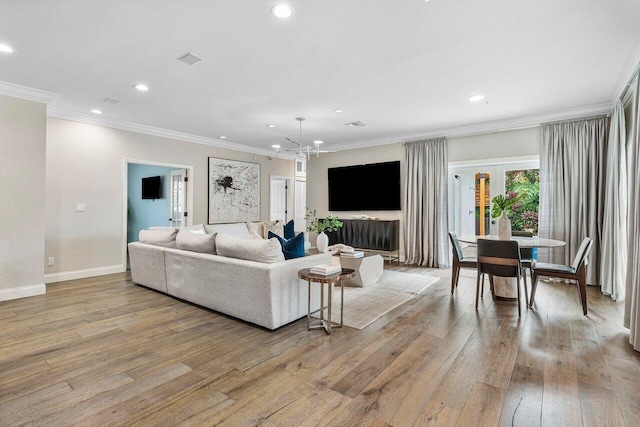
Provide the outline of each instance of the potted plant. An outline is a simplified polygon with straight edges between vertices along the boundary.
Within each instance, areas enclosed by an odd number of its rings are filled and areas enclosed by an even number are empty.
[[[492,218],[499,218],[498,227],[498,237],[501,239],[510,239],[512,234],[511,231],[511,221],[508,215],[512,212],[512,208],[518,203],[518,194],[511,189],[506,196],[499,195],[494,197],[492,200],[492,210],[491,214]]]
[[[332,232],[337,230],[343,226],[343,223],[336,217],[329,215],[322,219],[317,219],[317,211],[306,208],[305,220],[311,219],[311,223],[307,227],[307,231],[317,233],[317,248],[319,252],[326,252],[328,245],[328,237],[325,232]]]

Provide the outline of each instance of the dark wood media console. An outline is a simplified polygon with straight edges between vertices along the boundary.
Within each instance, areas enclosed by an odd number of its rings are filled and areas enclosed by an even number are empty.
[[[344,225],[336,231],[327,233],[330,245],[338,243],[343,243],[354,248],[387,253],[389,261],[398,258],[397,253],[399,250],[399,220],[353,220],[341,219]]]

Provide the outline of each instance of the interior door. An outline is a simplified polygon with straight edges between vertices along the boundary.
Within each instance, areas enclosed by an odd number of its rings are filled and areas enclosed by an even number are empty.
[[[286,223],[287,221],[287,181],[286,179],[271,178],[270,193],[270,221],[280,220]]]
[[[176,227],[183,227],[187,225],[186,198],[186,191],[187,173],[185,169],[180,169],[171,171],[170,178],[170,201],[169,205],[170,209],[169,216],[169,226]]]

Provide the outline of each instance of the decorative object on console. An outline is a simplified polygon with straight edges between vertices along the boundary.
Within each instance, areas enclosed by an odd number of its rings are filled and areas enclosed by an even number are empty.
[[[251,221],[258,221],[260,217],[260,164],[209,157],[209,169],[208,174],[209,184],[208,207],[208,223],[229,223]]]
[[[281,246],[282,250],[285,260],[304,257],[305,256],[304,239],[304,235],[305,234],[301,233],[294,237],[289,239],[285,239],[270,231],[268,233],[268,240],[273,238],[277,239]]]
[[[343,225],[342,221],[338,218],[330,215],[323,219],[317,219],[317,210],[309,210],[308,208],[304,219],[312,219],[311,224],[307,227],[307,231],[318,233],[317,240],[317,250],[322,253],[327,251],[329,240],[325,232],[333,232],[341,228]]]

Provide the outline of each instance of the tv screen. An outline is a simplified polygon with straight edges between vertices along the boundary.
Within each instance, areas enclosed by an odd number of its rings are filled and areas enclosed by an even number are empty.
[[[161,199],[161,176],[155,176],[151,177],[142,178],[142,199]]]
[[[389,162],[329,168],[328,175],[329,211],[400,210],[400,161]]]

